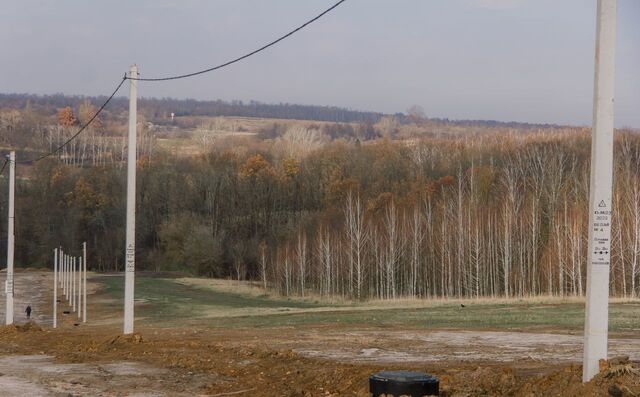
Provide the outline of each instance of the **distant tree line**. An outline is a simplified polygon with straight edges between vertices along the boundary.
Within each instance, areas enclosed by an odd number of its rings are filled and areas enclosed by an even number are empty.
[[[153,98],[140,98],[138,104],[139,111],[149,121],[160,124],[170,122],[172,112],[176,117],[187,116],[226,116],[310,120],[318,121],[375,123],[383,116],[382,113],[357,111],[333,106],[324,106],[302,105],[285,103],[275,104],[268,104],[255,101],[202,101],[191,99]],[[38,114],[51,116],[55,115],[60,108],[70,106],[76,110],[87,102],[94,106],[100,106],[107,97],[69,96],[60,94],[50,95],[10,94],[0,94],[0,109],[13,109],[20,110],[31,107]],[[116,114],[125,114],[128,109],[128,99],[121,97],[116,97],[109,105],[107,113]]]
[[[385,115],[378,112],[359,111],[332,106],[303,105],[286,103],[270,104],[253,101],[204,101],[192,99],[148,98],[139,98],[138,110],[146,120],[158,124],[170,123],[172,112],[176,117],[187,116],[229,116],[322,121],[341,123],[353,123],[374,124],[380,121]],[[28,109],[41,116],[55,116],[59,109],[69,106],[77,113],[83,105],[100,106],[107,98],[103,96],[72,96],[60,94],[50,95],[16,94],[0,94],[0,109],[7,109],[21,110]],[[542,129],[563,127],[558,125],[515,122],[505,122],[490,120],[453,120],[445,118],[428,117],[420,107],[414,105],[405,113],[390,114],[401,124],[429,121],[434,127],[440,127],[454,125],[460,127],[494,127],[518,129]],[[116,97],[109,105],[105,112],[104,120],[125,116],[128,109],[128,100],[123,97]]]
[[[577,128],[524,134],[518,132],[427,138],[405,141],[379,139],[367,142],[321,140],[315,132],[293,130],[278,137],[256,142],[213,145],[206,153],[185,159],[157,149],[152,158],[142,155],[138,163],[137,254],[139,269],[183,271],[198,275],[255,280],[286,295],[317,294],[353,298],[524,296],[543,294],[580,295],[585,291],[588,224],[589,130]],[[90,268],[100,271],[123,270],[125,170],[118,162],[82,166],[50,158],[28,168],[20,167],[16,207],[16,260],[20,266],[49,264],[53,246],[78,247],[83,240],[89,242]],[[615,180],[612,247],[611,290],[615,295],[630,296],[640,293],[640,135],[631,131],[616,134]],[[6,236],[6,194],[0,194],[0,232]],[[0,179],[0,191],[6,191],[6,178]],[[5,245],[1,245],[0,260],[4,261]]]

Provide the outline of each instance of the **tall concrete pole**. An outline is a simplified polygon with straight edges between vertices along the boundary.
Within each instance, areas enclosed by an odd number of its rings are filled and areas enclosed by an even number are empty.
[[[83,257],[79,257],[77,272],[77,288],[78,286],[77,295],[77,316],[80,321],[82,312],[82,304],[83,302],[82,297],[83,275],[82,267],[83,261]]]
[[[61,248],[60,267],[61,271],[60,278],[62,293],[62,295],[65,295],[65,261],[66,255]]]
[[[61,288],[61,293],[65,292],[64,291],[64,285],[63,281],[64,275],[64,255],[63,251],[61,247],[59,247],[59,273],[60,271],[59,278],[59,288]],[[62,303],[62,299],[60,299],[61,301]]]
[[[66,274],[67,272],[67,283],[66,281],[67,287],[67,291],[66,295],[68,302],[69,306],[72,306],[71,284],[70,282],[72,277],[71,264],[72,257],[69,255],[67,255],[66,262],[67,269]]]
[[[76,312],[77,305],[76,298],[76,272],[77,274],[76,259],[78,259],[74,256],[71,261],[71,297],[73,312]]]
[[[54,280],[53,303],[53,328],[57,328],[57,299],[58,277],[58,262],[59,256],[57,247],[54,250]]]
[[[68,301],[69,306],[71,306],[70,291],[70,280],[71,274],[70,270],[71,258],[67,253],[66,258],[66,291],[65,295]]]
[[[61,271],[62,265],[62,256],[63,254],[61,246],[60,246],[58,250],[58,254],[59,258],[58,257],[59,269],[59,273],[58,282],[60,288],[62,285],[62,275]]]
[[[59,263],[58,261],[59,267],[59,275],[58,279],[59,283],[59,288],[62,288],[63,284],[62,281],[63,275],[62,271],[63,267],[63,263],[64,255],[63,251],[61,247],[59,247]]]
[[[599,359],[607,359],[609,283],[610,266],[613,162],[615,59],[616,22],[616,0],[598,0],[597,15],[594,92],[593,124],[592,129],[589,216],[589,232],[584,351],[583,360],[583,381],[587,382],[599,372]]]
[[[82,303],[83,311],[83,322],[86,323],[87,319],[87,256],[86,241],[83,244],[83,305]]]
[[[133,333],[134,325],[134,299],[135,265],[135,215],[136,191],[137,130],[137,80],[130,80],[130,86],[129,120],[128,143],[127,177],[126,228],[126,245],[125,278],[124,315],[124,334],[129,334]],[[138,77],[138,69],[136,65],[133,65],[130,70],[130,77],[134,78]]]
[[[68,278],[69,274],[68,269],[68,261],[69,257],[68,254],[65,254],[64,261],[64,291],[65,297],[68,301]]]
[[[9,155],[9,196],[8,217],[7,240],[7,266],[5,286],[6,302],[6,325],[12,324],[14,320],[14,242],[15,204],[15,164],[16,156],[15,151],[11,151]]]
[[[63,259],[63,264],[62,262],[63,270],[63,292],[66,298],[68,297],[67,292],[67,282],[66,284],[67,276],[67,255],[65,252]]]

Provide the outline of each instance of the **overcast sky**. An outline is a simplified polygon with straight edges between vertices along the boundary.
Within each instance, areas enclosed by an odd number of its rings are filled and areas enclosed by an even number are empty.
[[[339,106],[362,110],[402,113],[415,104],[422,106],[428,116],[462,119],[490,119],[587,125],[591,124],[595,37],[596,0],[349,0],[326,17],[270,50],[221,71],[190,79],[161,83],[141,83],[139,90],[141,96],[230,100],[237,99]],[[98,95],[110,93],[131,63],[138,63],[143,78],[185,73],[215,65],[261,46],[332,5],[337,0],[82,0],[2,0],[0,11],[0,92],[49,94],[54,93]],[[640,127],[640,0],[618,0],[618,20],[616,110],[616,126]]]

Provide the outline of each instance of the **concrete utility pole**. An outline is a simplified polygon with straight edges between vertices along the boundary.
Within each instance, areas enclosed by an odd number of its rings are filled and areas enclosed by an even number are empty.
[[[69,255],[67,255],[67,259],[66,264],[67,268],[66,272],[67,274],[67,291],[66,296],[70,306],[72,305],[71,294],[71,287],[72,269],[71,267],[72,263],[72,257]]]
[[[589,214],[589,230],[584,352],[583,359],[583,382],[589,382],[599,371],[599,359],[607,359],[609,283],[610,264],[612,197],[614,110],[616,16],[616,0],[598,0],[594,90],[594,99],[591,156],[591,164]]]
[[[58,271],[58,248],[54,248],[54,282],[53,305],[53,328],[57,328],[57,297],[58,279],[57,275]]]
[[[59,274],[58,278],[59,288],[62,288],[63,284],[62,282],[63,274],[64,273],[61,273],[63,268],[63,264],[64,254],[62,249],[60,245],[59,250],[59,259],[58,266]]]
[[[60,264],[60,273],[61,271],[60,278],[60,286],[62,290],[61,292],[63,296],[64,294],[65,296],[65,260],[66,256],[61,247]]]
[[[83,299],[82,301],[83,279],[82,265],[83,263],[83,257],[79,258],[77,275],[78,275],[77,279],[78,289],[77,294],[77,298],[78,304],[77,302],[78,311],[77,309],[78,319],[81,319],[82,311],[82,307]]]
[[[66,258],[66,288],[65,297],[67,298],[69,306],[71,306],[71,302],[69,292],[69,288],[70,274],[71,276],[70,269],[70,260],[71,258],[67,253]]]
[[[83,244],[83,307],[83,323],[86,323],[87,319],[87,260],[87,256],[86,241]]]
[[[14,318],[14,304],[13,300],[14,296],[14,247],[15,197],[15,164],[16,156],[15,151],[11,151],[9,155],[9,195],[8,218],[7,241],[7,266],[5,286],[6,302],[6,325],[13,324]]]
[[[66,289],[65,296],[68,300],[68,304],[70,307],[72,303],[70,297],[70,283],[71,271],[70,273],[71,257],[67,253],[66,258]]]
[[[76,303],[77,305],[76,298],[76,275],[77,271],[76,262],[76,256],[72,257],[71,266],[71,297],[73,312],[76,312]]]
[[[72,303],[69,299],[68,289],[69,269],[69,255],[65,253],[64,262],[64,294],[68,304],[69,305]]]
[[[68,297],[67,292],[67,282],[66,284],[67,278],[67,254],[65,253],[63,258],[63,262],[62,267],[63,265],[63,292],[66,298]]]
[[[130,86],[129,120],[128,143],[127,178],[126,225],[126,248],[125,271],[124,321],[124,334],[129,334],[133,333],[134,325],[134,293],[135,271],[135,215],[136,193],[136,171],[137,149],[137,80],[130,80]],[[130,78],[138,78],[138,69],[136,65],[132,65],[130,71]]]

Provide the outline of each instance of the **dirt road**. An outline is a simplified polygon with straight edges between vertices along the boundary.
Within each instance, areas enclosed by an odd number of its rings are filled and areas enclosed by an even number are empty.
[[[50,327],[52,323],[51,310],[51,294],[53,282],[52,273],[45,272],[19,271],[14,274],[14,322],[17,324],[23,324],[27,322],[25,310],[29,304],[32,308],[32,320],[43,326]],[[4,324],[6,309],[5,296],[3,287],[0,301],[0,318]],[[6,275],[6,271],[0,272],[0,278],[3,286]]]

